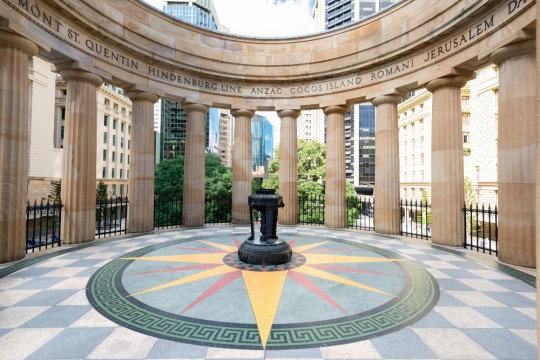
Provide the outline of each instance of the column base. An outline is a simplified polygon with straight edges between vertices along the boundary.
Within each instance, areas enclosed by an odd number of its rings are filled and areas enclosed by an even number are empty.
[[[270,240],[270,242],[261,242],[257,240],[247,240],[239,247],[238,254],[240,260],[246,263],[254,265],[278,265],[288,263],[292,256],[292,250],[287,242],[280,240]]]

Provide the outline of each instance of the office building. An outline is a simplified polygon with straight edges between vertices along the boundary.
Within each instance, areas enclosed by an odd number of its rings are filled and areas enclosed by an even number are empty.
[[[266,117],[256,114],[252,119],[251,123],[252,141],[252,172],[261,172],[261,168],[264,169],[265,174],[269,162],[273,157],[273,127]]]

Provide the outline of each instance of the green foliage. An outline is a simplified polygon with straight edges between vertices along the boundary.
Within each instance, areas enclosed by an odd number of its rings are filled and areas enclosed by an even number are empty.
[[[48,196],[48,199],[51,201],[58,203],[61,201],[61,187],[62,185],[61,180],[52,184],[52,187]]]
[[[324,145],[317,141],[313,140],[299,139],[297,147],[298,181],[299,215],[302,222],[322,223],[323,216],[323,212],[318,210],[323,205],[325,190],[326,154],[326,149]],[[268,171],[270,177],[262,183],[265,188],[271,188],[279,191],[279,149],[276,147],[274,159],[270,162]],[[348,223],[351,224],[358,219],[358,208],[355,207],[347,212]],[[346,188],[346,193],[347,199],[353,199],[357,197],[354,187],[351,183],[347,183]]]
[[[466,206],[470,206],[474,203],[476,202],[475,197],[475,195],[470,178],[467,176],[465,176],[464,181],[464,192],[465,202]]]
[[[463,155],[466,156],[470,156],[471,154],[471,148],[464,148],[463,151]]]
[[[155,169],[154,193],[161,198],[176,197],[180,197],[183,195],[184,165],[184,160],[183,156],[180,156],[175,159],[160,162]]]
[[[464,186],[465,208],[473,208],[473,206],[476,202],[475,194],[473,188],[472,183],[469,177],[465,176],[464,181]],[[466,229],[467,233],[473,234],[477,233],[479,226],[478,219],[476,213],[472,212],[467,212],[466,219]]]
[[[421,206],[421,210],[417,212],[416,217],[416,222],[420,224],[425,224],[431,226],[432,217],[431,208],[429,207],[426,209],[428,202],[428,194],[426,189],[422,189]]]
[[[110,210],[107,206],[108,196],[107,187],[101,179],[98,183],[96,191],[96,222],[100,222],[105,219],[110,212]]]
[[[101,179],[98,183],[96,191],[96,202],[98,203],[102,202],[106,202],[108,199],[107,187]]]

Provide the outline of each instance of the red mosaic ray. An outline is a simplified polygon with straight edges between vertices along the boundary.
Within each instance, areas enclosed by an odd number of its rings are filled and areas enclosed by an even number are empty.
[[[320,297],[327,302],[340,310],[344,313],[348,315],[345,309],[344,309],[337,303],[327,294],[309,279],[306,275],[292,271],[288,271],[287,276]]]
[[[362,269],[352,268],[346,267],[327,264],[314,264],[309,266],[322,270],[327,270],[342,271],[351,272],[362,273],[378,275],[395,276],[402,276],[400,275],[399,275],[387,273]]]
[[[164,273],[178,271],[198,270],[203,269],[209,269],[217,267],[222,265],[216,264],[198,264],[196,265],[191,265],[180,267],[173,268],[169,269],[164,269],[148,271],[129,274],[127,275],[138,275],[156,273]]]
[[[295,246],[298,239],[295,238],[288,242],[289,246],[291,247]]]
[[[242,276],[242,271],[235,271],[224,275],[209,288],[201,295],[194,301],[183,310],[182,310],[181,314],[187,311],[195,306],[199,303],[215,293],[223,288],[235,280]]]
[[[225,251],[217,249],[203,248],[185,248],[183,247],[180,249],[185,250],[196,251],[200,252],[211,253],[226,253]]]
[[[234,238],[232,239],[234,244],[238,247],[240,247],[242,243],[241,241],[236,238]]]

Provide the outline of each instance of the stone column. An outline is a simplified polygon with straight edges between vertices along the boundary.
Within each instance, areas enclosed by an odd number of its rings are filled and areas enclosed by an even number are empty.
[[[296,110],[282,110],[277,112],[281,120],[279,158],[279,192],[283,197],[285,207],[280,209],[279,222],[285,225],[296,225],[298,222],[298,173],[297,134],[297,119],[300,115],[300,111]]]
[[[66,117],[63,156],[61,198],[64,206],[61,227],[63,244],[75,244],[93,241],[95,236],[96,188],[97,110],[97,93],[96,88],[102,84],[102,78],[92,73],[77,69],[61,69],[60,74],[67,83]]]
[[[530,40],[508,45],[494,52],[490,59],[499,66],[499,98],[498,105],[499,115],[498,138],[498,218],[499,260],[516,266],[535,267],[535,198],[536,176],[536,98],[535,77],[536,73],[535,40]]]
[[[232,224],[249,224],[250,220],[249,215],[248,197],[252,192],[252,145],[251,120],[255,113],[252,110],[241,109],[231,111],[231,114],[235,117],[234,134],[233,163],[232,220]]]
[[[0,263],[11,262],[25,257],[28,159],[29,121],[28,117],[29,97],[28,60],[39,51],[35,44],[20,36],[0,29],[0,193]]]
[[[345,141],[344,118],[349,109],[349,106],[340,105],[335,106],[330,106],[323,109],[326,116],[327,132],[326,166],[325,185],[325,226],[332,228],[346,228],[347,224],[346,209],[346,196]]]
[[[540,26],[536,26],[536,92],[537,96],[536,107],[536,118],[537,122],[540,121],[540,98],[537,97],[540,95]],[[537,263],[540,262],[540,232],[535,232],[536,258]],[[535,223],[540,229],[540,196],[536,196],[536,204]],[[536,154],[537,158],[540,158],[540,133],[536,133]],[[536,161],[536,179],[540,179],[540,163]],[[540,182],[536,180],[535,185],[536,194],[540,194]],[[536,286],[536,298],[540,300],[540,286]],[[537,314],[540,314],[540,301],[536,300],[536,304]],[[540,279],[540,267],[536,266],[536,278]],[[540,6],[537,6],[537,19],[540,19]],[[537,316],[537,329],[540,329],[540,316]],[[537,331],[537,344],[540,344],[540,331]],[[537,358],[540,358],[540,347],[537,347]]]
[[[129,233],[139,233],[152,231],[154,227],[154,130],[153,122],[154,112],[154,103],[159,99],[157,95],[141,91],[134,90],[125,92],[132,102],[131,156],[129,186],[128,229]]]
[[[375,210],[374,227],[376,232],[383,234],[395,235],[400,234],[401,212],[399,204],[399,149],[398,126],[398,118],[397,105],[402,101],[402,97],[398,95],[393,94],[375,98],[372,102],[376,109],[375,160],[375,186],[374,190],[375,200]]]
[[[469,79],[463,76],[450,76],[433,80],[427,84],[427,89],[433,94],[432,119],[432,242],[438,244],[449,246],[463,246],[464,226],[462,209],[464,205],[464,183],[463,150],[462,118],[461,107],[461,89]]]
[[[208,109],[205,105],[190,103],[183,103],[182,108],[187,112],[186,143],[184,161],[184,180],[183,201],[182,224],[187,227],[203,226],[205,218],[204,216],[205,206],[205,145],[206,133],[205,120]]]

